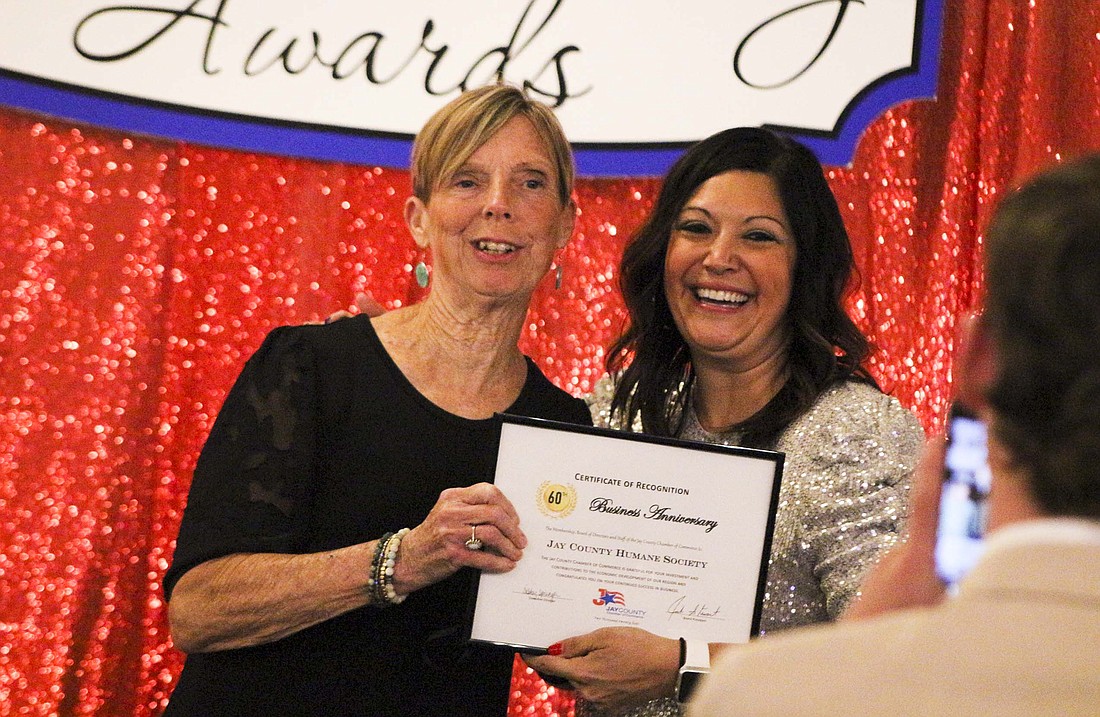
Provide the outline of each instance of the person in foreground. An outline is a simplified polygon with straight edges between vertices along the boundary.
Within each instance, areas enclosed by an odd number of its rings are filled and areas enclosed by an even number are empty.
[[[591,423],[585,403],[554,387],[516,347],[530,297],[572,232],[576,210],[571,199],[574,170],[569,146],[550,110],[507,85],[465,92],[433,116],[415,140],[412,162],[413,196],[406,202],[405,217],[416,243],[433,255],[432,291],[422,303],[372,318],[361,316],[330,324],[276,328],[248,363],[225,402],[198,462],[171,569],[165,578],[173,640],[189,655],[166,715],[216,715],[505,715],[514,653],[464,643],[464,614],[474,572],[512,570],[527,545],[512,504],[488,482],[499,434],[495,411],[584,424]]]
[[[609,372],[589,401],[597,425],[692,440],[779,450],[786,454],[761,623],[762,634],[836,618],[855,595],[865,571],[898,537],[906,510],[909,479],[925,436],[914,414],[880,391],[864,367],[870,344],[844,310],[843,298],[853,271],[853,254],[838,208],[816,157],[803,145],[760,128],[733,128],[714,135],[693,146],[669,171],[650,217],[625,249],[619,275],[630,324],[609,354]],[[578,714],[678,715],[677,684],[683,655],[680,642],[631,628],[611,628],[564,640],[546,656],[524,658],[544,676],[564,678],[578,691]],[[709,659],[710,646],[687,644],[693,666]]]
[[[842,624],[811,629],[724,653],[687,712],[692,717],[727,715],[1097,715],[1100,703],[1100,350],[1100,154],[1042,174],[1003,201],[986,236],[986,296],[984,313],[974,320],[957,359],[957,396],[988,423],[991,480],[986,551],[950,598],[934,572],[934,549],[944,450],[940,442],[930,444],[916,477],[909,539],[880,562]]]

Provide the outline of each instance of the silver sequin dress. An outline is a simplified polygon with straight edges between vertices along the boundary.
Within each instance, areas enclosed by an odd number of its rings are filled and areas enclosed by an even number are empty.
[[[924,441],[924,433],[915,415],[893,398],[868,385],[849,380],[826,390],[808,412],[791,424],[780,436],[774,449],[786,453],[769,565],[760,634],[835,619],[857,592],[861,577],[883,551],[897,542],[906,513],[910,477]],[[615,384],[606,376],[587,399],[595,425],[623,430],[621,423],[610,421],[610,405]],[[729,445],[739,445],[738,433],[709,433],[699,423],[689,402],[680,438]],[[682,714],[675,700],[663,698],[627,713],[632,717],[672,716]],[[577,715],[597,714],[578,700]]]

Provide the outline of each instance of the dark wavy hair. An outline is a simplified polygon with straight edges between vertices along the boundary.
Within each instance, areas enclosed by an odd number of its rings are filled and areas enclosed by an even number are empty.
[[[689,348],[674,323],[663,288],[665,261],[673,224],[686,203],[709,178],[734,170],[764,173],[775,181],[796,242],[797,256],[787,316],[791,338],[788,355],[789,377],[775,397],[761,410],[734,428],[742,432],[744,445],[769,448],[792,421],[807,411],[827,387],[848,377],[875,384],[862,365],[872,349],[869,342],[843,308],[842,300],[855,268],[851,246],[835,200],[816,156],[800,143],[761,128],[733,128],[717,133],[691,147],[670,169],[650,216],[625,248],[620,268],[620,285],[630,320],[609,353],[606,366],[612,375],[620,374],[612,404],[612,412],[629,426],[640,416],[644,432],[666,436],[676,436],[683,420],[685,403],[694,379]]]
[[[986,237],[986,297],[983,318],[997,352],[997,368],[986,397],[994,413],[991,428],[1029,477],[1032,496],[1046,514],[1100,518],[1100,155],[1092,155],[1040,176],[1000,203]]]

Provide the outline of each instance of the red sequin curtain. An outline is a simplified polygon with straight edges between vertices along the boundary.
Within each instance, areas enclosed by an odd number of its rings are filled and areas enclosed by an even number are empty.
[[[194,461],[226,391],[246,358],[273,326],[310,320],[350,303],[355,292],[366,289],[391,306],[418,300],[409,269],[418,257],[400,219],[409,184],[406,172],[249,155],[133,137],[3,109],[0,125],[0,715],[153,715],[162,711],[184,658],[170,644],[160,583],[171,553]],[[935,102],[913,101],[886,113],[867,130],[851,168],[829,168],[829,176],[855,243],[862,281],[850,308],[881,349],[873,367],[885,386],[918,413],[929,430],[938,428],[948,398],[956,317],[976,304],[981,285],[981,231],[998,196],[1025,174],[1100,146],[1100,4],[1089,0],[949,0],[946,11],[939,97]],[[557,384],[584,393],[601,373],[603,355],[623,316],[615,285],[620,248],[654,201],[656,179],[581,179],[579,231],[564,255],[564,287],[541,286],[522,345]],[[517,663],[510,714],[572,715],[571,699],[548,688]]]

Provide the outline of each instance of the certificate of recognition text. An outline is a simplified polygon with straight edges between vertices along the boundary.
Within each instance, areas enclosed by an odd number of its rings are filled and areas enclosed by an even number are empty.
[[[632,625],[666,637],[733,643],[747,642],[757,629],[783,460],[780,453],[659,438],[504,415],[494,482],[515,506],[529,543],[515,569],[505,574],[481,574],[472,610],[471,639],[537,652],[555,642],[603,627]]]

